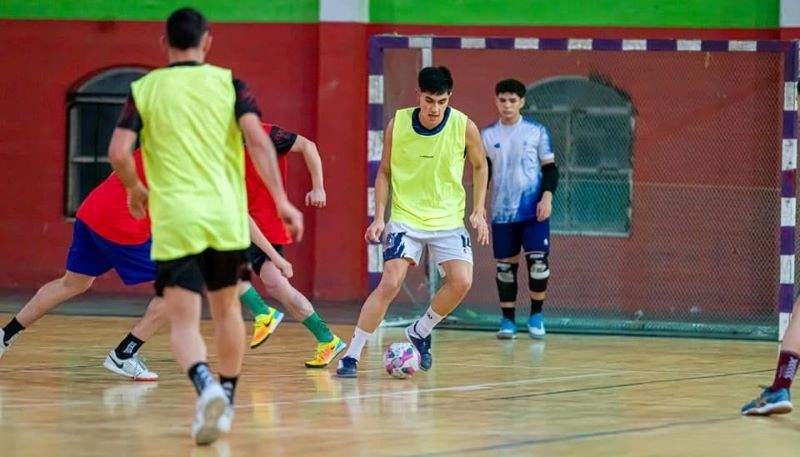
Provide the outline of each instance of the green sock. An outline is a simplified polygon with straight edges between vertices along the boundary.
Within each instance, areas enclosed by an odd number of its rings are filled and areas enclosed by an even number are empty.
[[[315,311],[311,316],[306,319],[302,323],[315,337],[320,343],[327,343],[333,340],[334,336],[328,327],[318,314]]]
[[[240,297],[241,301],[246,305],[254,316],[270,313],[270,307],[266,304],[261,296],[257,292],[252,286]]]

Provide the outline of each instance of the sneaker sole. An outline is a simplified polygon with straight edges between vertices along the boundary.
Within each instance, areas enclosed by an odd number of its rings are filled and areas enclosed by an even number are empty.
[[[112,372],[134,381],[141,382],[151,382],[158,381],[158,376],[152,377],[140,377],[132,376],[120,369],[111,362],[107,356],[103,364],[103,367]]]
[[[348,379],[357,378],[357,373],[347,374],[340,374],[337,370],[336,375],[336,376],[340,378],[344,378]]]
[[[500,333],[498,332],[496,336],[498,340],[507,340],[516,339],[516,334],[512,333]]]
[[[347,344],[343,343],[333,354],[328,362],[322,365],[309,364],[309,362],[305,362],[305,367],[308,368],[315,369],[324,368],[328,366],[347,346]]]
[[[268,336],[253,346],[251,343],[250,348],[251,350],[259,347],[268,341],[277,328],[277,327],[282,321],[285,315],[285,314],[281,313],[278,318],[272,318],[276,321],[275,326],[273,331],[267,335]]]
[[[224,413],[227,406],[227,400],[222,397],[218,397],[210,399],[203,412],[204,423],[197,432],[195,436],[195,442],[199,445],[207,445],[212,443],[218,439],[220,434],[220,430],[218,424],[220,418]]]
[[[789,401],[784,401],[776,403],[767,405],[759,408],[753,408],[742,413],[743,415],[752,416],[765,416],[773,414],[787,414],[793,411],[793,404]]]
[[[531,339],[539,340],[544,339],[545,335],[545,333],[537,334],[534,333],[529,330],[528,334]]]

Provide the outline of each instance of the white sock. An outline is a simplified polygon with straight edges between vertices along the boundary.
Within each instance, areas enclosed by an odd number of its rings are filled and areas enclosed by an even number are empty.
[[[360,355],[367,341],[372,334],[360,329],[356,326],[353,337],[347,350],[345,357],[351,357],[357,360],[360,360]]]
[[[425,314],[412,324],[411,325],[411,332],[421,338],[425,338],[430,335],[434,327],[445,317],[438,314],[429,307]]]

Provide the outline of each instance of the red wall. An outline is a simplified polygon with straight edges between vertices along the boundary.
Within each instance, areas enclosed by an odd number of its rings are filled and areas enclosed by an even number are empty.
[[[372,34],[393,32],[450,35],[548,37],[681,38],[778,38],[779,31],[723,30],[501,27],[447,27],[346,24],[215,24],[212,29],[215,40],[209,61],[232,69],[253,87],[267,118],[317,141],[325,167],[329,206],[323,210],[305,211],[308,230],[303,242],[286,250],[298,273],[293,282],[304,292],[324,300],[349,301],[361,299],[366,292],[364,231],[366,200],[365,192],[367,39]],[[4,204],[0,208],[0,288],[32,288],[62,273],[64,256],[70,240],[71,225],[63,216],[65,157],[65,94],[74,83],[105,67],[128,64],[161,66],[165,59],[158,43],[162,24],[146,22],[40,21],[0,20],[0,59],[6,66],[0,77],[0,196]],[[309,182],[300,157],[290,160],[290,197],[300,202]],[[102,279],[98,285],[101,290],[123,290],[115,276]],[[476,120],[484,121],[486,105],[476,99]],[[639,130],[639,141],[647,142],[647,130]],[[637,176],[647,176],[648,170],[636,170]]]

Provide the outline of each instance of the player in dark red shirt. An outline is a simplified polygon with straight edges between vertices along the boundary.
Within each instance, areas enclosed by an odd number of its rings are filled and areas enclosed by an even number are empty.
[[[46,284],[35,295],[0,332],[0,358],[19,333],[65,301],[82,293],[90,288],[96,277],[114,269],[126,285],[139,284],[155,280],[155,265],[150,256],[151,236],[149,218],[134,219],[127,206],[127,193],[117,174],[113,173],[88,195],[78,209],[73,230],[73,239],[67,257],[65,275]],[[151,301],[143,317],[114,350],[110,351],[104,362],[104,367],[115,373],[139,381],[153,381],[158,379],[158,375],[150,371],[138,355],[139,348],[167,321],[162,298],[155,297]],[[252,239],[263,249],[275,254],[277,269],[291,276],[291,266],[273,249],[251,221]],[[146,184],[140,151],[136,151],[133,155],[140,180]]]
[[[295,289],[270,260],[270,257],[257,247],[252,246],[250,255],[253,267],[263,282],[268,294],[283,304],[290,315],[304,325],[316,337],[318,344],[315,357],[305,363],[307,368],[321,368],[327,366],[345,347],[345,343],[337,336],[333,334],[325,323],[315,311],[308,298]],[[279,163],[285,186],[287,175],[287,166],[286,155],[290,152],[300,152],[303,156],[307,168],[311,176],[312,188],[306,195],[305,200],[306,205],[316,207],[324,207],[326,203],[326,195],[324,189],[322,165],[316,145],[305,137],[271,124],[262,124],[272,140],[278,153]],[[279,215],[269,192],[257,173],[248,155],[245,171],[249,212],[252,219],[279,253],[283,252],[283,246],[291,243],[292,239]],[[250,309],[255,318],[254,330],[250,348],[258,347],[269,335],[269,322],[276,319],[257,303],[250,303],[244,293],[241,299]],[[245,287],[251,290],[250,285],[245,282]]]

